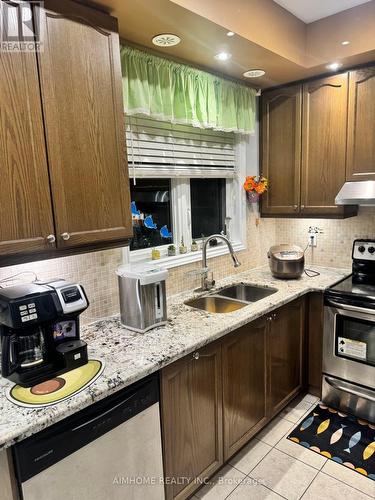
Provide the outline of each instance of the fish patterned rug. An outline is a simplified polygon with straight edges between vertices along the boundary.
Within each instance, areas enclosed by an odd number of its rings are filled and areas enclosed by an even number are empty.
[[[290,434],[288,439],[349,468],[375,481],[375,425],[365,421],[330,408],[322,404],[318,404]]]

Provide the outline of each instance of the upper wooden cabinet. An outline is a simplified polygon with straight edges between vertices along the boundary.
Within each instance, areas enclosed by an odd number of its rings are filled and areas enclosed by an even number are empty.
[[[269,180],[271,186],[268,192],[263,195],[262,202],[262,212],[269,215],[278,214],[295,214],[299,211],[300,203],[300,175],[301,153],[301,122],[302,102],[301,85],[280,89],[265,93],[262,99],[262,127],[261,131],[262,137],[262,164],[261,171]]]
[[[264,318],[241,328],[224,339],[222,348],[223,358],[223,407],[224,439],[224,460],[227,460],[247,442],[264,424],[266,415],[266,321]]]
[[[123,112],[119,42],[116,19],[70,1],[49,0],[44,2],[44,8],[39,8],[42,35],[46,49],[38,54],[50,173],[58,245],[66,247],[124,239],[132,235],[128,178],[125,153],[125,133]]]
[[[348,114],[348,73],[311,81],[307,83],[264,92],[262,99],[262,128],[261,144],[262,152],[261,171],[269,180],[270,185],[269,190],[263,197],[261,204],[261,212],[263,216],[333,217],[339,218],[357,215],[358,208],[351,206],[335,206],[335,198],[346,180],[346,165]]]
[[[349,72],[349,110],[348,131],[347,154],[347,181],[371,180],[375,180],[375,135],[374,131],[375,123],[375,67]]]
[[[0,200],[2,211],[0,230],[0,261],[9,263],[9,256],[17,254],[32,259],[37,252],[50,256],[58,249],[106,245],[121,242],[132,235],[129,188],[125,146],[119,43],[116,20],[106,14],[67,0],[63,2],[46,0],[43,7],[34,7],[43,45],[42,52],[0,52],[1,79],[0,84],[1,105],[0,126],[2,181],[0,185]],[[14,32],[21,23],[21,12],[15,3],[8,21],[14,24]]]
[[[1,171],[0,194],[1,213],[0,232],[0,255],[9,255],[19,252],[34,252],[48,249],[49,245],[47,237],[54,234],[45,144],[36,57],[36,53],[24,52],[10,52],[0,51],[0,94],[1,98],[0,111],[0,157]],[[9,16],[10,28],[17,30],[17,16]],[[13,9],[20,9],[15,3]]]
[[[302,145],[301,215],[343,215],[347,208],[335,205],[335,198],[345,182],[347,119],[348,73],[337,75],[307,83],[303,87],[303,110]]]

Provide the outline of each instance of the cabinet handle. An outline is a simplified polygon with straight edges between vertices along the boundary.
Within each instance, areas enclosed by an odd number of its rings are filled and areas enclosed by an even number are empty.
[[[298,205],[294,205],[293,208],[295,211],[298,210]]]
[[[270,322],[271,322],[273,318],[271,317],[273,316],[269,316],[268,318],[267,316],[267,321]]]
[[[274,313],[272,315],[272,320],[276,320],[277,319],[277,315],[278,314]]]
[[[50,244],[51,244],[55,243],[56,239],[56,238],[54,234],[51,234],[46,237],[46,241]]]
[[[305,205],[301,205],[300,209],[301,207],[301,210],[304,210],[305,209]]]
[[[61,238],[65,241],[69,240],[70,238],[70,234],[66,232],[65,232],[61,234]]]
[[[204,355],[201,354],[197,351],[193,353],[192,358],[195,360],[199,360],[202,356],[203,358],[206,357],[211,357],[211,355],[210,354]]]

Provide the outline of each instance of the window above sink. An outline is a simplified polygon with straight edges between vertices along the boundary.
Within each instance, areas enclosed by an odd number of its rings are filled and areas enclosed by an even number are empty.
[[[243,179],[249,174],[246,166],[255,161],[250,156],[254,148],[249,146],[251,141],[256,141],[256,137],[242,136],[238,134],[200,130],[191,126],[176,126],[144,118],[126,117],[127,125],[127,147],[129,166],[131,199],[132,204],[134,237],[131,241],[130,248],[124,249],[124,262],[147,264],[151,263],[151,250],[155,248],[160,251],[161,257],[157,262],[167,268],[174,267],[201,260],[202,235],[206,236],[221,232],[228,233],[235,252],[246,249],[246,203],[245,193],[242,188]],[[196,142],[193,136],[206,137],[207,142],[201,141],[195,154],[196,158],[177,158],[175,163],[171,162],[170,154],[176,154],[177,145],[181,154],[191,144]],[[218,239],[218,245],[208,248],[208,258],[224,255],[229,251]],[[201,153],[205,148],[210,152],[205,161],[207,165],[202,165]],[[180,254],[179,248],[182,237],[188,253]],[[175,132],[179,139],[170,152],[169,148]],[[176,254],[168,257],[168,249],[169,245],[174,245]],[[199,251],[191,251],[193,240],[197,242]],[[159,162],[152,165],[151,159]],[[165,141],[165,152],[161,145]],[[190,149],[185,155],[192,155]],[[155,150],[159,156],[154,157]],[[136,120],[137,128],[133,127]],[[158,122],[161,128],[158,132]]]

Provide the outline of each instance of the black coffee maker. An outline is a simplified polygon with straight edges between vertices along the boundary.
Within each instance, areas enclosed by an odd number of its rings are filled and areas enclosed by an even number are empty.
[[[24,387],[30,387],[87,363],[87,344],[79,338],[79,315],[88,307],[89,303],[82,285],[68,283],[64,280],[54,280],[49,282],[38,282],[8,287],[0,289],[0,333],[1,375]]]

